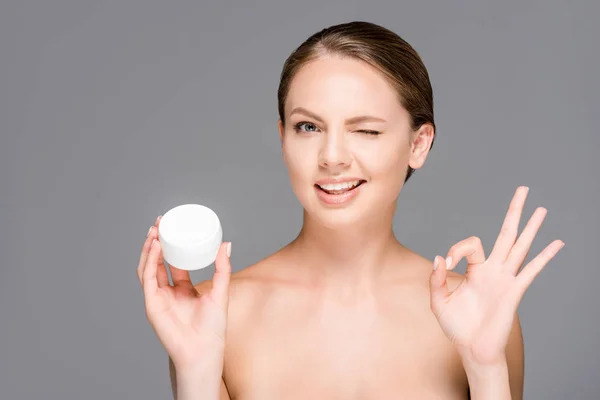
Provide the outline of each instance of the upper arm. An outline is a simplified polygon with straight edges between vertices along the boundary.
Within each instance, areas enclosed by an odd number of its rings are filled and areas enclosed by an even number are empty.
[[[506,355],[509,377],[510,388],[512,400],[522,400],[523,396],[524,378],[524,346],[522,332],[518,313],[516,313],[513,322],[506,349]]]
[[[174,400],[177,400],[177,392],[176,377],[176,373],[174,365],[171,358],[169,356],[169,367],[171,386],[172,391]],[[221,383],[220,395],[219,400],[231,400],[227,389],[223,379],[222,378]]]

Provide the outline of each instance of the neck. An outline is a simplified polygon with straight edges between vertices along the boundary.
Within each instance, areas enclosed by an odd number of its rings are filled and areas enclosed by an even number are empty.
[[[304,211],[304,221],[302,229],[297,237],[291,244],[291,250],[297,254],[297,259],[302,260],[302,270],[309,274],[311,281],[330,292],[340,292],[355,298],[358,294],[373,295],[377,289],[377,284],[385,269],[392,264],[395,257],[404,247],[397,241],[392,228],[393,210],[383,213],[378,213],[377,219],[364,222],[359,226],[352,225],[347,227],[331,228],[324,226],[309,216]]]

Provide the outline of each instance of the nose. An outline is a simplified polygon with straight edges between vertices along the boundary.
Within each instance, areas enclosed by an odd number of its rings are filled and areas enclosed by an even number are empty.
[[[322,136],[323,140],[319,155],[319,165],[326,168],[350,166],[352,160],[351,155],[346,145],[344,135],[341,133],[330,132]]]

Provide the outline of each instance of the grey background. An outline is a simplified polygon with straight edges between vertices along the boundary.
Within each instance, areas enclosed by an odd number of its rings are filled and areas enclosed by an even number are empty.
[[[572,1],[313,1],[207,2],[181,1],[10,1],[0,3],[1,236],[0,303],[0,399],[170,399],[167,357],[145,317],[143,298],[135,272],[144,235],[156,216],[181,203],[196,202],[212,207],[221,216],[226,240],[233,241],[232,261],[236,271],[256,262],[294,238],[301,224],[301,207],[293,195],[281,157],[276,122],[276,92],[281,65],[290,52],[313,32],[334,24],[357,19],[379,23],[397,32],[417,49],[428,68],[434,89],[437,138],[427,163],[408,182],[399,199],[395,227],[399,240],[430,259],[471,234],[480,236],[489,252],[516,186],[523,184],[531,186],[522,227],[537,206],[546,206],[549,212],[527,260],[557,237],[567,244],[534,282],[520,304],[526,351],[526,399],[600,399],[600,317],[598,295],[599,267],[596,252],[599,240],[599,116],[598,2]],[[212,277],[212,267],[192,274],[195,281]]]

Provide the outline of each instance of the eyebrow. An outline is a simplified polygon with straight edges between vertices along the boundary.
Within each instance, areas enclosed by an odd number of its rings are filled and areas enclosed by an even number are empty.
[[[362,115],[360,116],[353,117],[345,120],[345,124],[348,125],[357,124],[363,122],[388,122],[381,118],[373,116],[367,115]],[[305,115],[311,117],[319,122],[324,123],[323,119],[314,113],[302,107],[295,107],[290,114],[291,115],[297,113]]]

